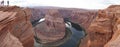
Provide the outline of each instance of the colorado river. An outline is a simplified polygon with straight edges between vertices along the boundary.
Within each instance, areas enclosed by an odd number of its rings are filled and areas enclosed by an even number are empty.
[[[72,26],[74,25],[72,24],[68,24],[70,25],[66,28],[69,28],[72,33],[71,38],[70,36],[69,40],[66,41],[66,42],[59,46],[60,47],[78,47],[78,45],[80,41],[80,39],[82,39],[85,35],[85,34],[84,30],[78,30]],[[76,27],[81,29],[81,27],[80,26]]]
[[[65,23],[67,29],[65,29],[69,31],[65,32],[69,34],[70,32],[71,34],[67,36],[66,35],[67,39],[65,38],[64,37],[65,41],[61,42],[63,43],[55,47],[79,47],[80,40],[84,37],[85,37],[85,30],[83,29],[78,25],[72,22],[68,21]],[[42,44],[40,44],[36,42],[35,43],[35,47],[43,47]],[[39,21],[40,23],[40,20]],[[42,22],[43,22],[43,21],[42,20]],[[69,36],[69,37],[68,38],[68,36]],[[35,40],[36,40],[36,39],[35,38]],[[56,43],[56,45],[57,45],[57,44]],[[47,47],[47,46],[46,45],[46,47]]]

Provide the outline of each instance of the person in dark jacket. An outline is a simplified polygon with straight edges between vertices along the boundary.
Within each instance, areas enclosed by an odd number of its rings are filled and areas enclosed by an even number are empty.
[[[1,5],[4,5],[4,0],[2,0],[1,3]]]
[[[7,0],[7,6],[9,6],[9,0]]]

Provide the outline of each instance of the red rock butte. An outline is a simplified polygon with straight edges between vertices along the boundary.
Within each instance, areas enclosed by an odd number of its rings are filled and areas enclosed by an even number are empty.
[[[58,41],[62,39],[63,39],[63,38],[65,35],[65,25],[64,21],[62,17],[57,11],[53,10],[49,10],[50,12],[49,11],[47,15],[46,13],[45,20],[44,22],[39,24],[34,28],[35,32],[37,32],[38,37],[42,42],[40,43],[48,43],[52,42],[50,43]]]

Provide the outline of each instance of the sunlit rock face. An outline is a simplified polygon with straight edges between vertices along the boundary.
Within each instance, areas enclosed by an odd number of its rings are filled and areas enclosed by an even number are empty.
[[[112,39],[104,46],[107,47],[120,47],[119,43],[120,45],[120,5],[113,5],[111,6],[106,10],[114,14],[113,25],[113,34]]]
[[[32,24],[30,23],[30,19],[31,13],[30,9],[26,8],[22,8],[15,6],[12,6],[8,7],[0,7],[0,47],[34,47],[34,39],[33,35]]]
[[[87,39],[85,43],[88,45],[82,45],[84,46],[80,45],[83,47],[104,47],[105,44],[111,39],[112,33],[112,26],[113,14],[111,14],[106,11],[100,10],[99,12],[98,10],[98,15],[97,16],[91,23],[88,29]]]
[[[88,35],[85,37],[80,45],[80,47],[120,47],[119,42],[120,44],[120,38],[119,40],[120,36],[119,32],[120,34],[120,28],[119,30],[120,26],[119,27],[120,23],[120,12],[119,14],[120,10],[119,11],[120,7],[119,5],[113,5],[111,6],[106,9],[98,11],[98,15],[93,21],[92,23],[91,21],[91,23],[87,31],[88,31]]]
[[[41,41],[41,43],[46,43],[55,42],[61,40],[65,35],[65,24],[63,19],[61,15],[55,10],[49,10],[45,16],[45,21],[35,26],[34,30],[36,30],[34,31],[38,33],[36,33],[37,35],[37,36]]]

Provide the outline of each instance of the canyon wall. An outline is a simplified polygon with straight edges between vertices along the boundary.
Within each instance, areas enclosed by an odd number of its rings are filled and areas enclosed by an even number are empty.
[[[0,47],[34,47],[34,37],[32,36],[34,36],[32,28],[32,24],[30,23],[30,19],[31,13],[30,9],[26,8],[22,8],[15,6],[5,7],[7,6],[2,7],[1,5],[0,10]]]
[[[114,17],[112,24],[113,28],[112,29],[113,33],[112,37],[109,42],[104,46],[107,47],[120,47],[120,6],[118,5],[114,5],[110,6],[107,10],[108,11],[113,14],[114,14],[113,17],[114,15],[113,19]]]
[[[111,38],[113,32],[112,31],[112,24],[113,18],[113,14],[109,13],[108,12],[103,10],[99,10],[98,13],[97,17],[93,20],[87,30],[88,32],[85,40],[82,41],[84,45],[81,44],[80,47],[104,47],[104,46]],[[85,44],[86,42],[86,46]]]
[[[80,47],[119,47],[120,45],[119,46],[120,41],[119,43],[120,38],[119,40],[120,36],[119,38],[120,33],[119,35],[120,29],[119,30],[120,26],[119,28],[120,20],[120,12],[119,14],[120,10],[120,6],[118,5],[113,5],[105,9],[101,10],[98,11],[98,15],[97,16],[91,23],[87,31],[88,31],[87,35],[82,41],[80,45]]]

